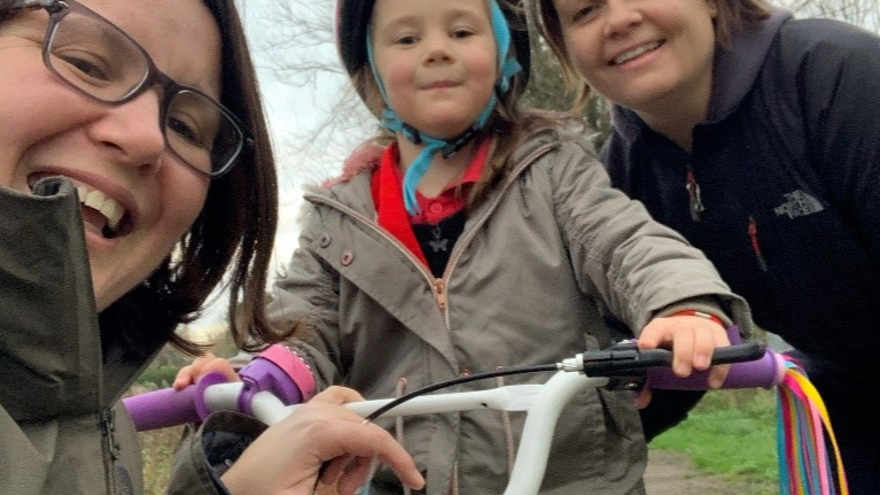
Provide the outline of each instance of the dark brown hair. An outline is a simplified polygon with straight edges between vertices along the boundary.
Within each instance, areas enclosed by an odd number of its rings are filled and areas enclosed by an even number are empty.
[[[221,103],[244,121],[253,138],[253,147],[246,150],[229,173],[211,182],[204,207],[189,232],[180,244],[179,260],[172,263],[172,256],[143,285],[162,301],[177,322],[186,322],[195,317],[213,291],[224,283],[224,276],[228,275],[228,311],[230,328],[236,343],[243,348],[250,348],[263,342],[274,342],[283,337],[273,333],[265,313],[267,277],[277,224],[277,184],[276,169],[253,63],[240,17],[233,0],[204,0],[219,26],[222,44],[222,84]],[[193,350],[192,344],[173,334],[171,342],[187,350]]]

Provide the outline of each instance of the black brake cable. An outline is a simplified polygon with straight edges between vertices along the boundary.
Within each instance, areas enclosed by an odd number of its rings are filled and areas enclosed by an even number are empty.
[[[416,390],[391,401],[365,417],[365,421],[372,421],[399,405],[416,397],[441,389],[473,381],[511,375],[564,370],[580,372],[589,376],[602,377],[624,376],[629,373],[643,373],[646,368],[658,366],[669,366],[672,361],[672,351],[664,349],[640,349],[630,340],[599,351],[588,351],[578,355],[575,359],[551,364],[522,366],[502,369],[474,374],[436,383]],[[756,341],[714,349],[712,364],[722,364],[760,359],[764,354],[765,347]]]
[[[371,422],[386,413],[390,410],[416,397],[441,389],[469,382],[490,378],[520,374],[554,371],[560,370],[558,364],[533,365],[507,368],[486,372],[477,373],[429,385],[395,399],[365,417],[365,421]]]

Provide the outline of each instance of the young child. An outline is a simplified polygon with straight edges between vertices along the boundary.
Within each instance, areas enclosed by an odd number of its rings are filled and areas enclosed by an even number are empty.
[[[528,77],[528,37],[522,17],[496,0],[341,0],[337,7],[340,56],[360,95],[390,133],[352,155],[342,180],[306,195],[312,207],[286,275],[279,280],[270,315],[276,322],[302,325],[303,333],[296,347],[310,363],[320,387],[344,383],[371,399],[394,396],[447,379],[503,367],[556,362],[583,350],[606,347],[615,340],[601,316],[608,311],[638,330],[642,347],[672,346],[677,374],[708,368],[713,348],[730,344],[725,327],[735,322],[748,333],[750,324],[747,306],[724,285],[710,263],[678,235],[650,219],[643,207],[612,187],[581,128],[522,110],[516,105]],[[647,453],[635,405],[630,393],[595,389],[576,396],[558,424],[543,491],[556,494],[642,494]],[[483,411],[411,418],[398,422],[396,433],[427,478],[427,493],[500,494],[505,485],[524,416]],[[402,489],[390,472],[378,472],[370,493],[400,493]],[[509,382],[544,382],[548,376],[520,375]],[[473,382],[461,388],[495,387],[494,383]],[[715,384],[727,370],[712,370]]]
[[[758,324],[796,347],[795,354],[822,396],[834,426],[851,494],[875,494],[880,486],[880,407],[865,398],[865,391],[873,388],[876,361],[868,350],[880,345],[876,308],[880,295],[880,129],[875,115],[880,111],[880,36],[854,26],[827,19],[797,19],[762,0],[601,1],[535,0],[535,18],[580,93],[593,89],[613,102],[614,129],[601,154],[614,184],[645,204],[654,217],[677,230],[711,259],[730,286],[749,301]]]

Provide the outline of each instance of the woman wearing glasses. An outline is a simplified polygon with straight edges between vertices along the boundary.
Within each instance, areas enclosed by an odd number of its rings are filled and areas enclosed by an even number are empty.
[[[269,342],[281,338],[266,326],[263,311],[265,279],[276,223],[276,187],[274,167],[252,67],[233,0],[0,0],[0,313],[0,494],[92,494],[142,493],[139,447],[129,421],[114,404],[165,342],[193,352],[199,348],[172,333],[178,324],[193,319],[229,270],[229,310],[235,338],[243,346],[252,339]],[[376,449],[413,484],[420,480],[409,457],[379,428],[365,425],[336,404],[358,398],[352,391],[338,389],[320,397],[306,412],[272,428],[282,435],[262,435],[222,478],[210,465],[234,461],[242,448],[216,455],[210,440],[226,432],[247,433],[240,445],[258,436],[262,428],[241,418],[212,417],[204,424],[206,456],[199,450],[182,459],[172,493],[225,493],[255,493],[313,484],[320,463],[347,453],[368,458]]]

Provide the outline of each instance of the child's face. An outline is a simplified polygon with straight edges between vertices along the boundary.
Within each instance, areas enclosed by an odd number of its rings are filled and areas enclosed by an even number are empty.
[[[496,82],[497,64],[496,47],[486,0],[376,0],[372,19],[372,41],[376,68],[383,83],[391,106],[405,122],[422,132],[438,138],[450,138],[462,133],[472,125],[489,100]]]
[[[582,74],[592,88],[619,105],[641,112],[664,112],[684,106],[705,105],[710,95],[715,41],[713,20],[718,13],[713,0],[553,0],[558,13],[567,51],[575,68]]]

